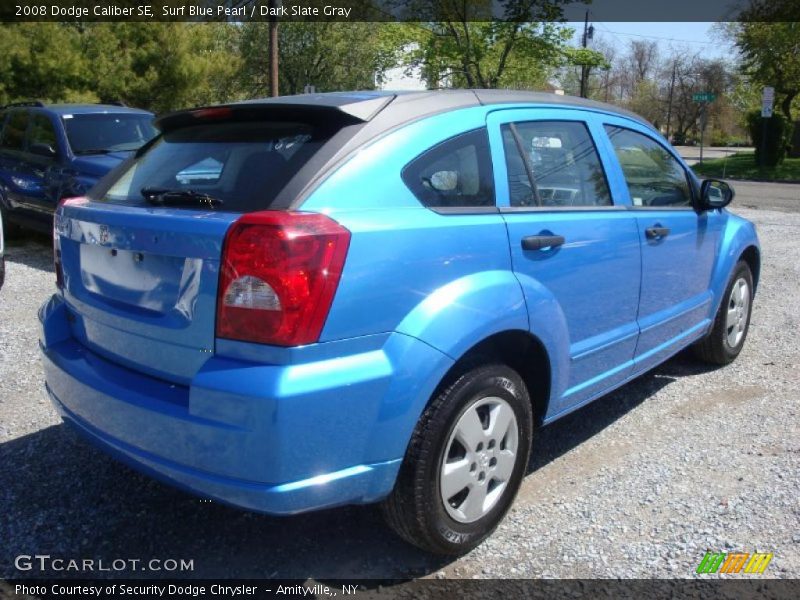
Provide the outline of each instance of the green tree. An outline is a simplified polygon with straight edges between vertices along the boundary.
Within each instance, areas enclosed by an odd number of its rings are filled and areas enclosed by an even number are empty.
[[[568,46],[574,31],[558,22],[563,20],[562,6],[567,0],[499,0],[496,4],[504,9],[501,18],[486,12],[492,3],[472,3],[461,0],[444,0],[433,8],[412,3],[410,10],[431,18],[418,26],[413,41],[406,49],[404,59],[406,66],[420,68],[423,77],[431,88],[446,86],[478,88],[542,88],[559,67],[571,64],[584,64],[589,67],[606,66],[602,55],[592,50]]]
[[[239,72],[238,27],[227,23],[194,24],[188,23],[120,23],[21,23],[0,25],[0,87],[0,102],[34,99],[52,102],[105,102],[120,101],[129,105],[163,111],[238,98],[234,83]]]
[[[86,57],[82,56],[77,45],[78,34],[73,28],[57,23],[18,23],[0,25],[0,54],[4,58],[0,63],[0,103],[36,99],[53,102],[62,101],[95,101],[98,97],[89,89],[87,74],[89,67]]]
[[[800,23],[796,21],[770,22],[749,20],[740,23],[733,28],[734,39],[741,56],[741,67],[752,83],[774,87],[778,104],[782,113],[791,123],[794,119],[792,114],[795,101],[800,95]],[[785,3],[767,3],[762,0],[757,0],[751,8],[748,17],[766,19],[772,17],[774,12],[783,9]]]
[[[386,71],[397,64],[398,44],[402,43],[403,26],[391,23],[376,24],[367,22],[281,22],[278,29],[279,67],[280,94],[301,94],[306,84],[314,85],[317,91],[336,91],[358,89],[373,89],[382,79]],[[268,23],[247,23],[242,26],[240,51],[242,59],[242,83],[250,95],[265,95],[268,88]]]
[[[236,89],[232,84],[238,72],[239,60],[236,51],[234,26],[226,23],[202,24],[180,23],[99,23],[84,26],[81,38],[81,49],[91,64],[90,75],[91,87],[102,101],[120,101],[159,112],[196,105],[229,100]]]

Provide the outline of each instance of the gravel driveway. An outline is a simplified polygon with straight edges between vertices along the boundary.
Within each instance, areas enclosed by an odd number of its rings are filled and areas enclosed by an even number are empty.
[[[43,394],[35,311],[54,288],[49,240],[45,237],[9,247],[7,280],[0,299],[0,576],[23,576],[13,568],[15,555],[36,553],[71,558],[192,559],[195,577],[309,577],[321,579],[355,577],[690,577],[706,551],[774,552],[765,576],[800,578],[800,435],[798,417],[800,382],[800,190],[797,186],[794,212],[735,208],[758,224],[765,260],[748,342],[737,363],[722,369],[707,369],[683,355],[538,433],[534,443],[532,467],[513,509],[493,538],[457,561],[428,556],[399,541],[385,528],[375,507],[353,507],[288,518],[270,518],[201,501],[137,474],[91,448],[63,426]],[[160,577],[165,573],[125,573],[119,575]],[[750,206],[770,192],[765,185]]]

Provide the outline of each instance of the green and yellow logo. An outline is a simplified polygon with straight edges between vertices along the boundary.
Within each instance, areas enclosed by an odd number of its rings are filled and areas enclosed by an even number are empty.
[[[739,573],[743,570],[746,574],[763,574],[773,557],[773,553],[719,553],[707,552],[696,569],[697,574],[710,574],[719,573],[726,574]]]

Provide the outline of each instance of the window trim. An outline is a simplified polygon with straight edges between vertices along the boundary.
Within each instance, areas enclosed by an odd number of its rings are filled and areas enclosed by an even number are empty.
[[[590,212],[622,210],[627,209],[626,205],[615,203],[611,184],[589,121],[584,118],[569,119],[559,118],[535,118],[520,120],[509,120],[497,124],[501,132],[504,125],[513,126],[524,123],[577,123],[583,126],[591,142],[602,171],[611,202],[609,205],[550,206],[500,206],[500,213],[531,213],[554,212]],[[506,161],[505,148],[501,148],[502,160]]]
[[[532,206],[507,206],[499,207],[500,213],[524,213],[561,212],[595,212],[618,211],[623,211],[628,210],[629,206],[613,204],[607,205],[591,206],[587,205],[583,206],[566,206],[554,207],[544,206],[540,207]]]
[[[440,207],[432,207],[423,205],[423,207],[441,215],[466,215],[489,214],[496,214],[502,212],[503,207],[493,206],[486,206]]]
[[[636,211],[689,211],[697,212],[697,197],[694,180],[689,171],[684,165],[680,156],[671,148],[655,137],[645,132],[618,124],[604,121],[601,126],[614,153],[614,158],[626,184],[631,202],[629,209]],[[684,175],[690,195],[690,204],[687,206],[637,206],[632,203],[632,198],[630,198],[630,189],[624,175],[621,162],[617,156],[611,137],[608,133],[606,127],[612,127],[625,130],[642,136],[654,142],[667,152],[675,161],[684,173]]]
[[[404,185],[421,207],[443,215],[493,214],[499,212],[497,202],[497,193],[494,176],[494,165],[488,128],[485,124],[478,127],[462,131],[427,148],[415,156],[403,166],[400,172],[400,179]],[[405,174],[415,163],[427,154],[459,138],[477,132],[483,132],[488,159],[489,179],[491,183],[491,197],[492,203],[488,205],[462,206],[429,206],[420,199],[406,180]]]

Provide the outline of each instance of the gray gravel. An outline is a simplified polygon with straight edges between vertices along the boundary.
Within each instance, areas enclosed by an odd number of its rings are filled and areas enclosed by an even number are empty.
[[[614,393],[537,433],[531,471],[509,516],[491,539],[457,561],[428,556],[399,541],[384,527],[375,507],[353,507],[282,519],[256,515],[201,501],[137,474],[86,445],[62,424],[42,394],[42,375],[38,354],[36,310],[53,288],[49,240],[36,238],[8,248],[7,280],[0,299],[0,576],[21,576],[12,566],[15,555],[37,553],[70,558],[174,558],[193,559],[195,577],[430,577],[495,578],[518,577],[691,577],[706,550],[775,553],[766,576],[800,578],[800,433],[798,429],[800,342],[800,189],[795,187],[795,212],[736,208],[758,224],[765,260],[750,333],[744,352],[732,366],[715,370],[696,365],[688,356],[680,356]],[[753,202],[771,194],[769,186],[763,186]],[[122,573],[129,576],[165,576],[161,573]]]

